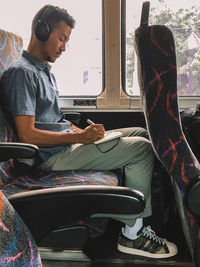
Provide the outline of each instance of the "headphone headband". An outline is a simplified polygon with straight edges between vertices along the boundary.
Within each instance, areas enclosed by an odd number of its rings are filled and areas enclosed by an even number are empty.
[[[46,22],[46,21],[51,14],[54,10],[52,7],[48,6],[44,11],[41,16],[41,18],[37,21],[42,21]]]

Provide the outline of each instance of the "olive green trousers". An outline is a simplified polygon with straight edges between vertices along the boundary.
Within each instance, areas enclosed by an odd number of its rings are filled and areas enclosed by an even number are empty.
[[[106,216],[123,222],[131,226],[134,224],[136,218],[147,217],[152,214],[151,203],[151,180],[154,164],[154,160],[155,158],[151,144],[148,139],[148,135],[145,129],[137,127],[126,128],[111,130],[114,131],[119,131],[123,133],[122,137],[98,145],[92,144],[85,145],[81,144],[75,144],[62,150],[58,153],[54,155],[43,165],[42,169],[53,170],[110,170],[123,167],[125,175],[125,186],[138,190],[143,193],[146,201],[146,205],[144,210],[141,214],[125,216],[111,214]],[[98,214],[94,216],[99,218],[103,214]]]

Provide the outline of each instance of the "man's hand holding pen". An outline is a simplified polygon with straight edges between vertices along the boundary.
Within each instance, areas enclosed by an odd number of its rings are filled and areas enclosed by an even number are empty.
[[[83,130],[82,130],[80,134],[81,139],[81,143],[85,144],[89,144],[98,140],[104,137],[105,131],[104,126],[101,124],[96,124],[90,120],[88,119],[87,121],[90,125]]]

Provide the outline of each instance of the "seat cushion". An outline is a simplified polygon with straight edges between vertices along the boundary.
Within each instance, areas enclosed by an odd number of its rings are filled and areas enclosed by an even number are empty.
[[[20,192],[31,190],[41,189],[46,188],[67,186],[84,185],[104,185],[113,186],[118,185],[118,176],[114,172],[108,171],[104,171],[92,170],[84,171],[80,170],[74,171],[58,171],[48,172],[37,170],[33,170],[29,169],[28,173],[23,175],[19,175],[19,169],[12,159],[8,161],[0,163],[0,188],[6,197],[7,196]],[[0,142],[16,142],[17,138],[13,130],[5,118],[3,114],[0,109]]]
[[[51,172],[37,171],[33,171],[26,175],[23,175],[19,177],[14,177],[9,174],[14,172],[12,161],[5,163],[0,163],[0,171],[1,177],[3,176],[0,187],[5,196],[9,196],[16,193],[40,189],[58,187],[68,186],[87,185],[103,185],[114,186],[118,185],[118,179],[117,175],[113,172],[109,171],[99,171],[95,170],[87,171],[83,171],[79,170],[75,171],[57,171]],[[2,182],[4,180],[4,185]]]

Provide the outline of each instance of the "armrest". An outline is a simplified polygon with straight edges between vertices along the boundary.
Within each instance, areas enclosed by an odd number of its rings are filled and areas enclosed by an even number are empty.
[[[54,229],[64,225],[68,222],[78,219],[80,219],[91,216],[95,214],[120,214],[129,215],[138,214],[144,210],[145,202],[143,194],[135,190],[130,189],[130,188],[114,186],[68,186],[70,187],[65,187],[45,189],[30,191],[9,196],[8,199],[20,215],[30,230],[37,243],[46,235]]]
[[[29,144],[12,142],[0,142],[0,162],[5,161],[9,159],[24,158],[33,158],[37,155],[39,150],[37,146]]]

